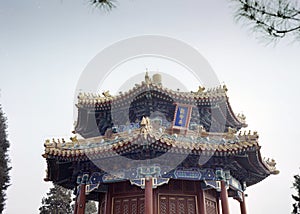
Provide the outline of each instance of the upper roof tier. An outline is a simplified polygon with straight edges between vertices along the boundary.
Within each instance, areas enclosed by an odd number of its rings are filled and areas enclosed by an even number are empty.
[[[226,94],[227,90],[226,85],[206,90],[204,87],[199,87],[198,91],[194,92],[188,92],[176,91],[163,87],[161,82],[161,78],[159,74],[154,74],[152,80],[146,72],[145,81],[135,85],[132,89],[128,91],[115,96],[110,95],[108,91],[104,92],[102,97],[100,94],[82,93],[78,94],[78,118],[75,131],[86,138],[104,135],[107,129],[112,129],[117,132],[126,126],[138,124],[144,116],[152,119],[158,120],[168,128],[172,128],[175,120],[178,107],[185,106],[189,112],[187,120],[186,128],[192,130],[198,125],[202,126],[206,131],[213,132],[225,132],[230,128],[238,130],[243,127],[247,126],[244,115],[235,115],[231,107]]]

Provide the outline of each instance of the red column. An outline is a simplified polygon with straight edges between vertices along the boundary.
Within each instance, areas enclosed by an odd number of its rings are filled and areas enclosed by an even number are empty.
[[[77,206],[77,213],[75,214],[84,214],[85,212],[86,199],[86,195],[85,188],[86,190],[86,185],[87,184],[84,183],[80,184],[79,200]]]
[[[111,214],[112,212],[112,197],[113,185],[115,184],[111,184],[109,185],[108,186],[108,192],[106,193],[105,210],[104,214]]]
[[[104,214],[108,213],[107,212],[107,208],[108,198],[108,191],[105,195],[104,202],[102,206],[103,206],[103,212],[101,213],[100,212],[99,210],[99,214]],[[100,197],[100,192],[99,195]]]
[[[227,214],[231,213],[229,211],[228,196],[227,189],[226,190],[226,185],[225,181],[222,180],[221,183],[221,192],[220,196],[221,198],[222,214]]]
[[[77,185],[75,189],[75,193],[76,195],[75,199],[74,214],[77,214],[78,208],[78,203],[79,197],[78,188],[77,190],[79,183],[80,185],[82,177],[80,176],[78,176],[77,179],[76,183]]]
[[[206,210],[205,197],[205,193],[201,186],[202,185],[198,185],[200,186],[199,190],[200,189],[198,196],[199,198],[198,200],[199,214],[206,214]]]
[[[152,182],[152,178],[146,178],[145,181],[145,214],[153,214],[153,193]]]
[[[240,206],[241,214],[247,214],[245,200],[245,196],[243,192],[242,195],[242,201],[240,201]]]

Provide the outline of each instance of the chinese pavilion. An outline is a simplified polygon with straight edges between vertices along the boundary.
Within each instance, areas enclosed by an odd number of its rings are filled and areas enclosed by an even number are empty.
[[[151,79],[146,72],[145,79],[127,92],[114,96],[110,95],[108,91],[103,93],[104,96],[98,94],[80,93],[77,98],[78,118],[73,136],[68,140],[45,140],[45,151],[43,155],[47,162],[47,175],[44,181],[51,181],[66,188],[74,190],[75,198],[75,214],[84,214],[86,200],[93,200],[99,202],[98,214],[105,214],[203,214],[229,214],[228,196],[234,198],[240,205],[241,213],[246,214],[245,193],[246,188],[261,181],[270,175],[280,173],[275,169],[275,160],[263,159],[261,155],[257,132],[241,132],[240,129],[247,127],[244,115],[235,115],[231,107],[226,93],[228,89],[224,86],[206,90],[201,86],[197,92],[184,92],[165,88],[162,84],[160,75],[155,73]]]

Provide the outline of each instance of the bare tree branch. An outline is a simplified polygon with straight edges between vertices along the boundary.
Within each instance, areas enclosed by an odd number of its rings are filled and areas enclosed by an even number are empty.
[[[300,7],[298,7],[297,2],[292,0],[232,0],[236,5],[237,9],[235,15],[237,22],[243,22],[243,24],[249,24],[255,32],[262,33],[263,36],[267,36],[271,39],[283,38],[290,35],[296,37],[300,36]]]

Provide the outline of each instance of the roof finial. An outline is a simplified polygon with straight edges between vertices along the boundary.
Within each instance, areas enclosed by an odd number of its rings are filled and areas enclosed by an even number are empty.
[[[158,73],[157,73],[153,75],[152,78],[152,83],[158,86],[162,86],[162,78],[160,74]]]
[[[199,86],[198,89],[197,93],[201,93],[205,91],[205,87],[203,86]]]
[[[242,112],[241,114],[237,114],[237,118],[240,122],[245,123],[246,123],[246,117]]]
[[[109,92],[109,90],[106,91],[105,91],[101,94],[105,95],[103,96],[107,98],[109,97],[112,97]]]
[[[141,129],[140,128],[140,133],[143,134],[145,139],[146,139],[148,133],[152,131],[152,128],[151,123],[149,117],[144,117],[144,115],[140,123]]]
[[[148,70],[146,68],[145,81],[145,82],[147,85],[151,83],[151,79],[148,74]]]

